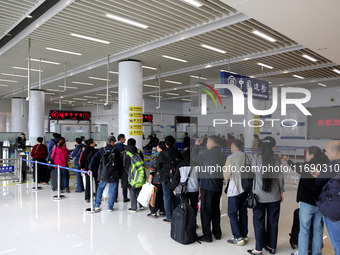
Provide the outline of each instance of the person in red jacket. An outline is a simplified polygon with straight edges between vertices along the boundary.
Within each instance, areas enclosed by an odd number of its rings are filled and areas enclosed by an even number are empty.
[[[40,162],[46,163],[46,159],[48,155],[47,146],[43,144],[42,145],[43,139],[42,137],[38,137],[37,140],[38,143],[32,148],[31,153],[32,160]],[[47,184],[49,180],[50,176],[49,176],[47,168],[45,165],[39,164],[38,165],[37,169],[35,169],[35,163],[34,166],[34,171],[33,178],[35,182],[35,171],[38,171],[37,175],[38,179],[38,183]]]
[[[66,147],[66,142],[64,137],[60,137],[58,143],[54,148],[52,152],[51,156],[54,160],[54,164],[59,166],[68,167],[69,153],[68,149]],[[65,192],[70,193],[69,186],[69,171],[65,169],[60,169],[61,175],[61,192]],[[57,176],[57,167],[55,170]]]

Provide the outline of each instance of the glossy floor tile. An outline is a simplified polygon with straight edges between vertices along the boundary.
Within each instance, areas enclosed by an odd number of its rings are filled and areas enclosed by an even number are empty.
[[[42,186],[43,190],[32,192],[33,183],[27,183],[18,185],[7,181],[0,186],[0,254],[118,254],[122,255],[141,254],[194,254],[198,255],[213,254],[247,254],[246,250],[254,247],[254,238],[252,222],[252,213],[249,209],[249,242],[246,246],[238,247],[227,244],[226,240],[231,237],[229,221],[227,214],[227,197],[223,194],[222,201],[222,211],[221,222],[223,234],[222,240],[211,243],[196,243],[189,245],[182,245],[177,243],[170,238],[170,224],[162,222],[163,218],[151,219],[146,217],[148,210],[138,211],[135,215],[128,212],[129,204],[122,202],[121,193],[119,189],[119,202],[115,204],[113,213],[107,211],[107,201],[103,200],[101,212],[91,215],[87,215],[84,210],[90,206],[84,200],[84,193],[75,193],[73,188],[71,193],[65,194],[66,198],[60,201],[54,201],[51,197],[57,193],[51,190],[50,186]],[[276,255],[291,254],[292,250],[289,244],[289,234],[293,220],[293,212],[299,205],[295,202],[296,192],[296,185],[294,180],[286,180],[285,200],[282,204],[280,221],[278,247]],[[323,254],[329,255],[335,254],[325,231],[325,235]],[[75,180],[73,177],[70,181],[73,185]],[[197,234],[201,234],[200,227]]]

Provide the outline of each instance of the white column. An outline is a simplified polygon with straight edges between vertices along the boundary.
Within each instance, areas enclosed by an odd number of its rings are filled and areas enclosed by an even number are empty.
[[[119,63],[119,113],[118,117],[119,123],[119,133],[124,133],[127,139],[132,138],[136,139],[137,144],[135,145],[140,149],[142,149],[142,120],[143,92],[143,83],[142,66],[141,62],[132,60],[127,60]]]
[[[33,143],[31,144],[35,144],[37,137],[44,137],[44,126],[45,104],[45,95],[44,91],[40,90],[31,90],[31,96],[29,102],[29,140]]]
[[[6,113],[0,113],[0,132],[6,132]]]
[[[11,132],[12,128],[11,130],[11,115],[12,114],[8,113],[6,115],[6,132]]]
[[[14,132],[27,132],[28,130],[28,103],[25,98],[12,98],[11,103],[11,131]]]

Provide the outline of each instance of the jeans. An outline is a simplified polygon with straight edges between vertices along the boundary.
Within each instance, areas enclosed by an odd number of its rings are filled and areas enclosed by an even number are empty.
[[[173,194],[172,190],[171,190],[166,186],[164,182],[162,182],[163,193],[164,205],[166,216],[167,220],[171,221],[173,211],[180,203],[180,199]]]
[[[334,222],[325,217],[324,216],[324,220],[329,236],[329,237],[335,251],[335,255],[340,255],[340,221],[338,221]]]
[[[130,195],[131,207],[133,210],[137,210],[137,199],[139,194],[141,190],[141,188],[137,188],[133,189],[130,189]],[[140,208],[142,205],[139,204]]]
[[[300,219],[300,229],[298,243],[298,251],[300,255],[308,254],[309,238],[310,233],[310,229],[313,219],[313,232],[312,251],[312,255],[321,255],[321,252],[323,240],[323,222],[321,213],[318,210],[317,206],[310,205],[300,201],[299,221]]]
[[[69,188],[69,170],[64,169],[60,169],[60,175],[61,173],[60,180],[60,189],[63,190],[68,190]],[[55,172],[56,172],[56,176],[58,179],[58,170],[56,167]]]
[[[76,172],[76,179],[77,181],[76,192],[80,192],[84,191],[84,186],[82,177],[80,172]],[[75,168],[78,169],[79,171],[79,168]]]
[[[236,196],[228,197],[228,214],[230,221],[231,228],[233,236],[236,239],[243,237],[246,237],[248,234],[248,220],[247,207],[245,203],[247,196],[247,192],[244,192]]]
[[[117,188],[118,182],[113,182],[115,183],[109,183],[109,196],[108,205],[108,209],[113,209],[114,204],[117,194]],[[97,191],[95,202],[95,208],[96,208],[100,207],[101,203],[102,195],[105,187],[108,183],[107,182],[103,182],[101,181],[98,186]]]

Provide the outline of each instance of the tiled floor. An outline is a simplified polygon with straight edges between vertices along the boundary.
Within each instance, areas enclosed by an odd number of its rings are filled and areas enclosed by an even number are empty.
[[[86,215],[85,210],[90,205],[84,202],[84,194],[72,192],[66,195],[66,199],[59,201],[55,201],[51,198],[56,193],[51,191],[50,186],[43,186],[43,190],[36,192],[31,191],[32,183],[17,185],[10,182],[3,182],[0,186],[0,243],[0,254],[128,254],[203,254],[247,254],[246,250],[254,247],[254,238],[252,222],[252,213],[249,209],[249,242],[246,246],[238,247],[227,244],[226,240],[231,236],[229,221],[227,214],[227,198],[223,194],[222,203],[222,226],[223,236],[222,240],[211,243],[196,243],[189,245],[182,245],[177,243],[170,238],[170,224],[162,222],[162,218],[150,219],[146,217],[148,210],[140,211],[135,214],[127,212],[128,204],[121,202],[115,203],[115,210],[111,213],[107,211],[107,201],[103,202],[101,212],[93,215]],[[295,201],[296,191],[296,186],[293,181],[287,180],[286,186],[285,200],[282,205],[280,221],[277,255],[286,255],[291,254],[292,250],[289,244],[289,234],[293,219],[293,210],[299,206]],[[325,231],[325,236],[323,254],[329,255],[335,254]],[[199,227],[198,231],[199,235],[201,231]],[[75,178],[70,181],[74,183]]]

